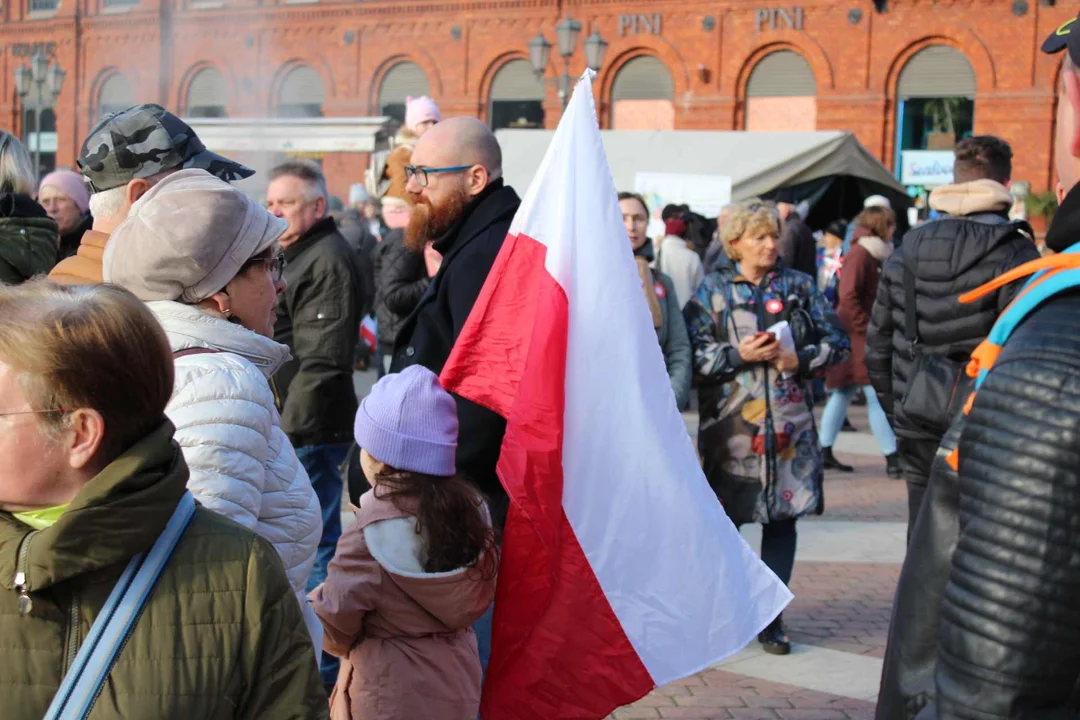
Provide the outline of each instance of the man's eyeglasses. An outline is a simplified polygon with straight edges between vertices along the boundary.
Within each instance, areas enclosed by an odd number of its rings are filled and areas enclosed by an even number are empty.
[[[0,417],[45,414],[52,414],[56,413],[61,414],[67,413],[68,409],[59,408],[54,409],[36,410],[7,412],[0,412]]]
[[[260,264],[268,267],[274,282],[279,282],[283,277],[284,268],[286,263],[284,254],[280,253],[271,257],[258,257],[249,259],[241,268],[239,274],[245,272],[250,268]]]
[[[435,168],[429,168],[409,165],[405,167],[406,177],[407,181],[410,179],[415,178],[418,185],[422,188],[427,187],[429,183],[429,175],[456,172],[461,172],[470,169],[473,165],[469,165]]]

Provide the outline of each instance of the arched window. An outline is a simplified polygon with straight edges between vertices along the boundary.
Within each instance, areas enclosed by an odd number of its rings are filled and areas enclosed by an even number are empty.
[[[188,88],[185,105],[184,116],[194,118],[223,118],[227,116],[228,89],[224,76],[215,68],[209,67],[198,71],[191,81]]]
[[[779,50],[764,57],[754,67],[747,83],[746,98],[745,129],[753,131],[812,131],[816,129],[816,81],[812,70],[802,55],[790,50]]]
[[[100,88],[98,96],[98,118],[102,119],[109,115],[123,110],[135,104],[134,94],[130,84],[126,77],[118,72],[107,78]]]
[[[378,97],[379,114],[391,117],[404,123],[406,98],[411,97],[418,97],[430,94],[430,84],[423,70],[413,62],[401,62],[392,67],[385,75],[380,85]]]
[[[491,104],[489,114],[489,123],[492,130],[507,128],[542,128],[544,123],[544,114],[543,103],[545,96],[545,81],[538,77],[527,60],[517,59],[506,63],[497,72],[491,85]]]
[[[318,72],[309,66],[301,65],[291,69],[282,81],[278,93],[276,108],[276,116],[283,118],[315,118],[323,116],[323,105],[325,98],[323,82]]]
[[[929,187],[949,181],[953,149],[957,141],[973,134],[976,78],[973,68],[963,53],[949,46],[935,45],[919,51],[906,62],[899,75],[897,83],[897,149],[896,166],[905,185]],[[930,179],[916,169],[932,166],[944,169]]]
[[[612,128],[620,130],[674,130],[674,83],[670,70],[658,59],[647,55],[628,61],[618,72],[614,81],[611,94],[612,110]]]

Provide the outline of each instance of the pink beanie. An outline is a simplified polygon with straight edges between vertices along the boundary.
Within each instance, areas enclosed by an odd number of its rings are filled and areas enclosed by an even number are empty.
[[[431,98],[427,96],[422,96],[417,98],[407,97],[406,102],[405,125],[415,133],[418,125],[426,121],[433,121],[437,122],[441,121],[441,115],[439,109]]]
[[[51,186],[61,191],[73,200],[82,213],[86,213],[89,208],[90,193],[81,174],[68,170],[57,170],[45,176],[39,186],[39,195],[46,186]]]

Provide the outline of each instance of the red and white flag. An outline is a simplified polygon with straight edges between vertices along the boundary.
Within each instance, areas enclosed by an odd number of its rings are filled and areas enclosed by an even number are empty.
[[[492,656],[484,686],[482,715],[492,720],[602,718],[664,684],[705,669],[745,647],[793,597],[739,536],[706,482],[675,401],[632,255],[600,137],[589,74],[582,78],[442,375],[445,388],[500,413],[508,422],[497,472],[511,500],[496,595]]]

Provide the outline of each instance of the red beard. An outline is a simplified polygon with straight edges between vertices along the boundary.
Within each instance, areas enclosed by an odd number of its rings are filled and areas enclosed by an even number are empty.
[[[404,234],[404,243],[407,248],[415,252],[421,252],[426,244],[446,234],[462,215],[470,199],[464,188],[459,187],[439,206],[432,205],[425,197],[418,197]]]

